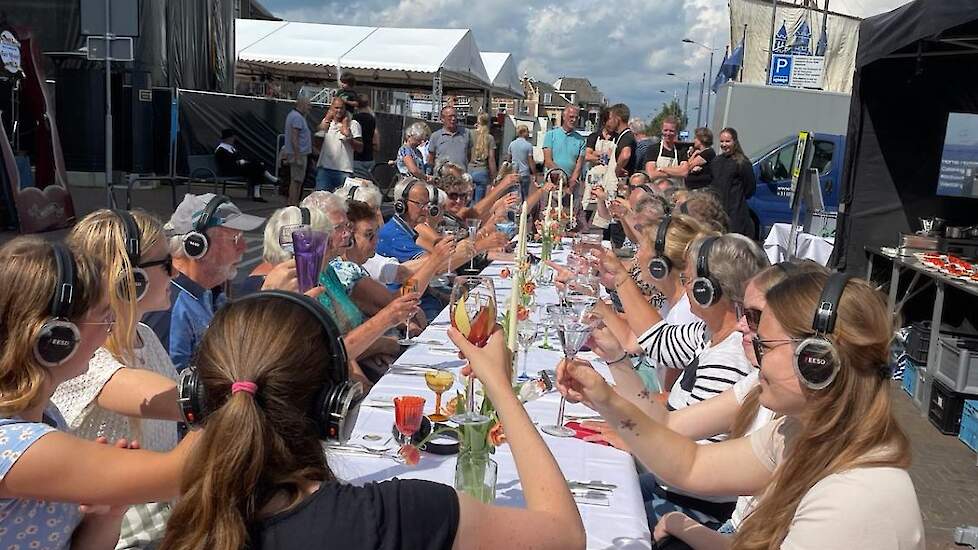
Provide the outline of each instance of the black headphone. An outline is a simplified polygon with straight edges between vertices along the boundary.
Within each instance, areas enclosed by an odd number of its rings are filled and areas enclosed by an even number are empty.
[[[61,365],[73,356],[80,341],[80,333],[77,325],[67,318],[72,308],[76,266],[73,255],[64,244],[54,241],[51,245],[56,267],[56,285],[54,289],[50,306],[50,316],[43,324],[35,335],[33,343],[33,353],[36,360],[42,365],[49,368]]]
[[[669,274],[671,270],[672,264],[671,260],[665,255],[665,243],[667,236],[667,232],[671,222],[671,216],[668,215],[663,218],[658,227],[654,244],[656,257],[651,260],[649,264],[649,270],[651,275],[654,279],[661,280],[666,278]]]
[[[145,270],[139,266],[141,255],[140,235],[138,226],[132,214],[128,210],[113,209],[112,211],[121,221],[124,232],[125,249],[130,263],[130,271],[134,284],[136,301],[142,300],[149,288],[149,278]],[[128,299],[128,288],[125,282],[125,273],[122,273],[123,278],[119,293],[124,299]]]
[[[287,301],[302,308],[316,318],[328,343],[327,347],[332,351],[327,367],[338,382],[324,386],[318,393],[309,416],[314,422],[320,438],[324,440],[345,442],[349,439],[355,424],[364,395],[362,384],[349,380],[347,355],[340,332],[321,305],[312,298],[290,292],[273,290],[260,292],[238,299],[235,303],[271,297]],[[181,375],[178,387],[178,402],[186,422],[190,425],[199,425],[213,409],[209,405],[217,401],[209,398],[194,365],[190,365]]]
[[[209,240],[206,234],[206,230],[211,219],[215,214],[220,205],[231,202],[229,198],[223,195],[215,195],[206,205],[203,212],[199,218],[194,222],[192,231],[183,236],[183,248],[186,256],[192,259],[200,259],[206,254],[209,248]]]
[[[687,215],[689,215],[689,210],[687,205],[688,201],[688,200],[681,203],[678,208],[679,208],[680,213]]]
[[[696,264],[696,272],[697,276],[693,283],[693,297],[698,304],[704,307],[708,307],[717,303],[720,299],[722,295],[722,289],[720,284],[712,275],[709,270],[708,257],[714,244],[719,237],[709,237],[703,241],[700,248]]]
[[[794,351],[794,368],[802,384],[807,388],[813,390],[820,390],[830,385],[834,380],[840,368],[840,364],[834,345],[826,336],[833,332],[840,300],[846,286],[851,276],[844,273],[833,273],[828,279],[822,291],[815,313],[812,327],[814,334],[801,342]]]
[[[405,186],[400,197],[394,202],[394,211],[397,216],[402,217],[407,213],[408,207],[409,194],[415,185],[420,181],[413,177]],[[433,204],[431,189],[427,184],[423,184],[428,194],[427,216],[432,217],[436,217],[441,214],[441,209],[437,202],[437,193]]]
[[[300,206],[299,209],[300,210],[301,224],[307,226],[311,225],[311,213],[309,208]]]

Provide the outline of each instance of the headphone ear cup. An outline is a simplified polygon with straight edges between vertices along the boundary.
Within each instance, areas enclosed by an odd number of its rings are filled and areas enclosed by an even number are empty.
[[[394,204],[394,212],[399,216],[403,216],[406,211],[406,205],[403,199],[397,199]]]
[[[440,215],[441,214],[441,210],[440,206],[436,204],[431,204],[433,205],[429,205],[428,212],[428,216],[431,217],[436,217]]]
[[[80,340],[80,334],[76,325],[72,322],[60,319],[50,319],[40,328],[35,339],[33,352],[36,360],[42,365],[49,368],[61,365],[73,356]]]
[[[693,296],[695,301],[700,305],[704,307],[708,307],[716,303],[719,299],[719,288],[715,285],[711,279],[703,277],[698,277],[693,282]]]
[[[206,415],[206,399],[203,386],[200,382],[199,375],[196,367],[191,365],[181,373],[177,387],[178,391],[178,404],[185,421],[189,426],[199,425],[203,420]]]
[[[827,339],[820,337],[814,337],[803,340],[796,348],[794,354],[794,365],[795,371],[801,383],[807,388],[813,390],[820,390],[825,388],[833,382],[838,372],[840,365],[833,344]]]
[[[147,292],[150,284],[148,275],[144,269],[136,267],[132,271],[135,289],[135,295],[137,302],[143,299]]]
[[[183,241],[183,246],[185,254],[192,259],[199,259],[205,255],[209,247],[209,243],[207,237],[202,233],[195,231],[185,234]]]
[[[667,257],[657,257],[650,260],[649,269],[651,276],[655,279],[660,280],[664,279],[668,276],[671,269],[671,263]]]
[[[314,420],[321,439],[328,441],[345,442],[349,440],[356,422],[359,411],[359,407],[364,395],[362,386],[359,382],[345,381],[322,391],[317,397]]]

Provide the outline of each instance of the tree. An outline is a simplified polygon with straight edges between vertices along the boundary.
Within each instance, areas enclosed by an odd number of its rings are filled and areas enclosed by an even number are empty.
[[[688,117],[682,110],[678,101],[674,100],[663,104],[659,112],[652,119],[646,129],[647,136],[657,136],[661,135],[662,122],[667,116],[672,116],[679,120],[680,124],[679,130],[686,129],[688,122]]]

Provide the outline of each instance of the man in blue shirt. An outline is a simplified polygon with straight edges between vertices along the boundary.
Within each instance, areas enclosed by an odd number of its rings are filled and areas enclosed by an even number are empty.
[[[511,142],[508,149],[511,161],[513,165],[520,177],[521,197],[525,199],[529,196],[529,186],[531,181],[535,180],[536,176],[536,170],[535,161],[533,155],[533,145],[528,141],[529,133],[529,128],[525,125],[520,125],[517,129],[517,138]]]
[[[550,130],[546,133],[543,144],[544,166],[546,170],[560,168],[567,174],[570,185],[574,187],[580,178],[585,146],[585,139],[574,129],[579,115],[579,109],[572,105],[565,108],[562,115],[561,126]]]
[[[242,232],[256,229],[265,223],[265,218],[245,214],[224,196],[204,228],[198,225],[209,203],[216,198],[214,194],[194,195],[187,194],[164,227],[173,261],[179,275],[171,281],[171,306],[169,310],[150,313],[142,319],[157,334],[178,371],[187,367],[194,352],[214,314],[227,301],[219,287],[227,281],[233,280],[246,246]],[[185,236],[198,231],[207,237],[207,248],[198,258],[190,258],[184,246]]]

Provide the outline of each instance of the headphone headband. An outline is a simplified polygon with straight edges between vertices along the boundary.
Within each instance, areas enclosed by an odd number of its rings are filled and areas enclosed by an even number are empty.
[[[76,268],[73,255],[62,242],[51,243],[56,269],[56,285],[53,292],[50,310],[51,316],[56,319],[65,318],[69,315],[73,301],[73,294]]]
[[[299,206],[300,214],[300,220],[302,225],[311,225],[311,213],[309,209],[310,208]]]
[[[228,196],[222,195],[215,195],[206,205],[201,215],[194,223],[193,230],[199,233],[203,233],[207,228],[210,221],[214,216],[220,205],[231,202]]]
[[[712,236],[704,240],[701,245],[697,259],[697,277],[709,278],[710,276],[708,258],[715,241],[720,237]]]
[[[671,216],[665,215],[659,225],[654,243],[656,255],[660,257],[664,255],[664,250],[667,233],[671,223]]]
[[[816,334],[823,336],[832,333],[836,321],[839,302],[846,286],[852,275],[837,272],[830,275],[821,294],[814,317],[812,327]]]
[[[141,253],[140,242],[140,236],[138,226],[132,214],[128,210],[114,209],[112,211],[120,220],[123,226],[125,249],[133,267],[139,263]]]

